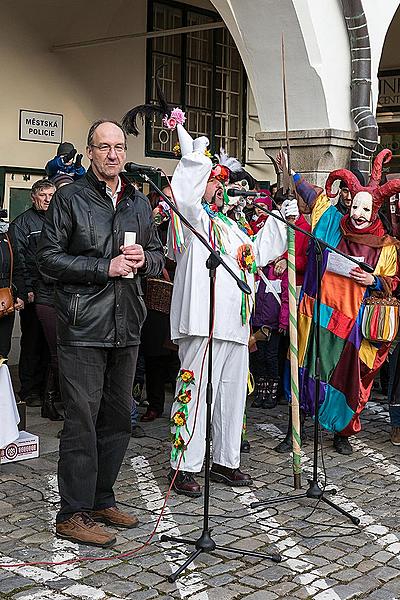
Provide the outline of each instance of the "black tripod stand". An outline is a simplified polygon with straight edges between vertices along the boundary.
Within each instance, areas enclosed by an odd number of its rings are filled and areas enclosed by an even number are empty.
[[[320,362],[320,319],[322,264],[323,252],[325,248],[349,260],[367,272],[373,272],[373,268],[366,263],[358,261],[316,237],[315,235],[300,228],[276,214],[257,204],[257,207],[267,213],[279,220],[285,221],[288,226],[303,233],[313,240],[314,245],[317,289],[316,290],[316,312],[315,316],[316,320],[314,332],[315,346],[315,383],[314,416],[313,455],[313,464],[312,479],[308,480],[309,487],[305,493],[279,497],[278,498],[256,502],[250,504],[251,508],[256,508],[264,506],[269,506],[279,503],[283,503],[291,500],[305,497],[324,502],[332,508],[350,519],[353,524],[357,525],[360,523],[360,519],[352,515],[326,497],[325,494],[336,494],[336,489],[324,490],[318,482],[319,424],[320,396],[321,373]]]
[[[206,266],[209,271],[210,282],[209,293],[209,333],[208,356],[208,377],[206,391],[206,433],[205,466],[204,498],[203,511],[203,527],[200,537],[196,540],[165,535],[161,535],[161,542],[174,542],[178,544],[185,544],[196,548],[178,569],[167,578],[169,582],[173,583],[202,552],[211,552],[218,550],[225,552],[267,559],[277,562],[281,561],[281,555],[276,553],[267,554],[217,545],[212,537],[209,522],[210,486],[211,427],[211,412],[213,393],[212,377],[213,373],[213,327],[215,307],[215,289],[216,269],[220,264],[227,270],[236,282],[240,289],[247,294],[251,293],[249,286],[239,278],[221,258],[208,242],[187,220],[165,194],[143,173],[142,176],[165,201],[181,220],[209,251],[210,255],[206,262]]]

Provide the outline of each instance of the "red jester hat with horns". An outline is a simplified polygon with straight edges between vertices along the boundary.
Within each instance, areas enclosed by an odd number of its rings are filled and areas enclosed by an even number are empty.
[[[371,223],[375,221],[379,210],[385,199],[392,196],[400,191],[400,179],[391,180],[379,186],[382,174],[382,167],[384,163],[388,163],[392,157],[392,152],[388,149],[383,149],[376,157],[374,161],[371,175],[367,186],[362,186],[356,176],[350,171],[346,169],[341,169],[333,171],[329,176],[326,182],[326,190],[327,196],[331,198],[337,196],[332,191],[332,184],[337,180],[341,180],[345,182],[351,194],[353,201],[361,191],[370,195],[372,199],[372,206]]]

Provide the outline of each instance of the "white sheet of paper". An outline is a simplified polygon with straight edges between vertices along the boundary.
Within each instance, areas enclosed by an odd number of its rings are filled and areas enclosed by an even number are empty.
[[[355,263],[340,255],[332,252],[330,252],[328,258],[326,270],[346,277],[350,277],[350,271],[358,266]],[[359,262],[364,262],[364,257],[352,256],[351,258],[355,259]]]
[[[127,231],[124,235],[124,246],[128,246],[132,245],[136,243],[136,232],[131,232]],[[122,277],[127,278],[132,278],[134,277],[134,273],[132,272],[127,275]]]

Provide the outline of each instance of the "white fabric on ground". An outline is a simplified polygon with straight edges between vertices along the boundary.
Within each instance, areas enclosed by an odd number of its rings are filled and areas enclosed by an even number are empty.
[[[15,440],[19,437],[18,424],[20,420],[17,408],[10,375],[7,365],[3,363],[0,367],[0,448],[3,448]]]

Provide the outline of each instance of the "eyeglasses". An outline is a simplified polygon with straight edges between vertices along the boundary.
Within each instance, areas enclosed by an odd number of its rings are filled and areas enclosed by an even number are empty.
[[[122,144],[118,144],[114,146],[112,146],[108,144],[102,144],[98,145],[93,144],[89,145],[94,148],[96,148],[102,153],[107,154],[113,149],[117,153],[121,153],[125,152],[127,148],[126,145]]]

